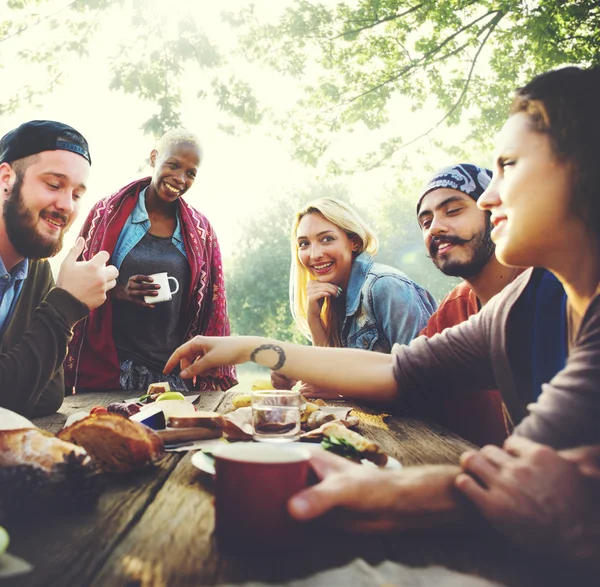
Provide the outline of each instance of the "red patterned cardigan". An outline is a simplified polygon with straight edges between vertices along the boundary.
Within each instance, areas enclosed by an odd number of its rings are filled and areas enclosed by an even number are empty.
[[[190,284],[183,305],[188,326],[183,342],[198,334],[214,336],[226,336],[231,334],[227,310],[221,255],[217,239],[212,227],[206,218],[180,198],[177,203],[191,274]],[[120,389],[119,378],[120,368],[112,333],[112,305],[110,293],[105,303],[76,325],[65,363],[65,386],[78,389],[95,390]],[[82,257],[87,261],[102,249],[112,255],[123,226],[135,207],[140,192],[150,184],[150,177],[132,182],[111,196],[100,201],[91,210],[80,233],[86,242]],[[194,388],[200,390],[226,390],[237,383],[234,366],[219,368],[214,376],[196,378]]]

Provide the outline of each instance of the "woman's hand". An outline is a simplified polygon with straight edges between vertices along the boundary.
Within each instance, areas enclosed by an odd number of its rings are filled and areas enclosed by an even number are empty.
[[[307,319],[310,320],[320,319],[320,315],[324,300],[330,297],[339,297],[341,290],[338,286],[332,283],[325,282],[321,282],[314,280],[309,280],[307,284],[307,294],[308,304]]]
[[[452,466],[422,466],[399,470],[379,469],[354,463],[317,448],[312,452],[311,465],[321,482],[293,496],[288,503],[288,510],[294,518],[305,521],[326,515],[325,522],[357,532],[386,532],[447,522],[460,517],[460,508],[452,486],[460,468]]]
[[[147,275],[132,275],[128,280],[126,285],[117,284],[112,291],[112,295],[115,299],[153,308],[155,306],[144,301],[144,296],[157,296],[161,285],[153,283],[153,278]]]
[[[275,371],[271,371],[271,383],[275,389],[284,390],[291,390],[297,381]]]
[[[256,341],[261,339],[254,337],[216,337],[196,336],[175,350],[165,366],[163,373],[168,374],[179,364],[181,370],[180,377],[185,378],[191,378],[196,375],[206,374],[221,366],[239,364],[249,361],[251,352],[257,345]]]
[[[315,385],[303,382],[299,390],[302,396],[309,398],[334,399],[339,399],[343,397],[343,396],[336,392],[329,391],[325,389],[320,388]]]

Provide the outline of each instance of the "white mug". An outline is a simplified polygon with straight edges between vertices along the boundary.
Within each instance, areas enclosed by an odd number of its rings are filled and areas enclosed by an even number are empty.
[[[177,279],[173,276],[169,276],[167,272],[163,272],[150,275],[153,279],[153,283],[160,285],[160,289],[156,290],[158,294],[157,296],[144,296],[145,303],[152,305],[158,303],[169,301],[172,299],[173,294],[177,293],[179,289],[179,284]],[[171,291],[170,287],[169,280],[173,280],[175,283],[175,289]]]

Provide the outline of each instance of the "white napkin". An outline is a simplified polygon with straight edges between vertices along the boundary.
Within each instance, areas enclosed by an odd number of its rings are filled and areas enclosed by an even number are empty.
[[[0,408],[0,430],[10,430],[28,428],[36,428],[36,426],[30,421],[24,417],[10,410],[4,408]]]

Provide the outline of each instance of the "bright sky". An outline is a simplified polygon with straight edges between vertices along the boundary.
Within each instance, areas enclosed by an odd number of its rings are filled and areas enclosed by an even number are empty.
[[[101,23],[101,31],[90,47],[90,56],[63,64],[61,83],[52,93],[39,98],[36,105],[23,104],[15,114],[2,116],[0,135],[24,121],[36,118],[56,119],[69,123],[83,133],[89,141],[93,160],[92,174],[80,217],[65,241],[65,252],[71,245],[90,207],[97,201],[134,179],[150,173],[146,163],[154,142],[153,138],[143,134],[140,127],[154,111],[154,105],[140,101],[137,97],[109,90],[109,58],[118,40],[127,34],[128,18],[118,19],[113,12],[111,19]],[[267,125],[261,125],[240,136],[230,136],[219,130],[218,125],[229,121],[209,102],[196,99],[197,85],[192,77],[186,90],[182,107],[184,125],[198,133],[203,143],[205,158],[194,186],[185,199],[206,215],[215,227],[225,259],[234,251],[239,235],[239,225],[249,216],[260,213],[274,197],[318,180],[324,170],[304,167],[292,161],[289,144],[282,144],[273,137],[275,129]],[[145,0],[150,9],[160,11],[168,33],[173,23],[172,14],[180,14],[191,7],[203,16],[199,21],[211,40],[224,51],[235,45],[235,31],[221,21],[219,15],[224,10],[235,12],[248,3],[238,0],[192,3],[187,0]],[[284,79],[273,72],[239,59],[231,62],[227,71],[249,79],[258,95],[274,108],[289,107],[298,95],[298,81]],[[43,27],[39,25],[3,42],[3,83],[0,93],[0,103],[6,100],[15,89],[41,76],[36,64],[24,68],[9,58],[11,53],[43,41]],[[397,182],[392,168],[357,174],[346,180],[356,202],[364,202]],[[351,159],[382,139],[375,132],[356,133],[341,135],[332,150]],[[431,119],[431,113],[412,113],[406,108],[402,108],[391,125],[401,125],[403,136],[419,135]],[[262,17],[274,20],[289,0],[255,0],[257,12]],[[427,163],[436,167],[448,164],[447,155],[435,153]],[[46,9],[52,13],[69,2],[65,0],[48,0]],[[124,2],[123,15],[127,14],[128,3]],[[56,267],[61,259],[60,254],[53,263]]]

